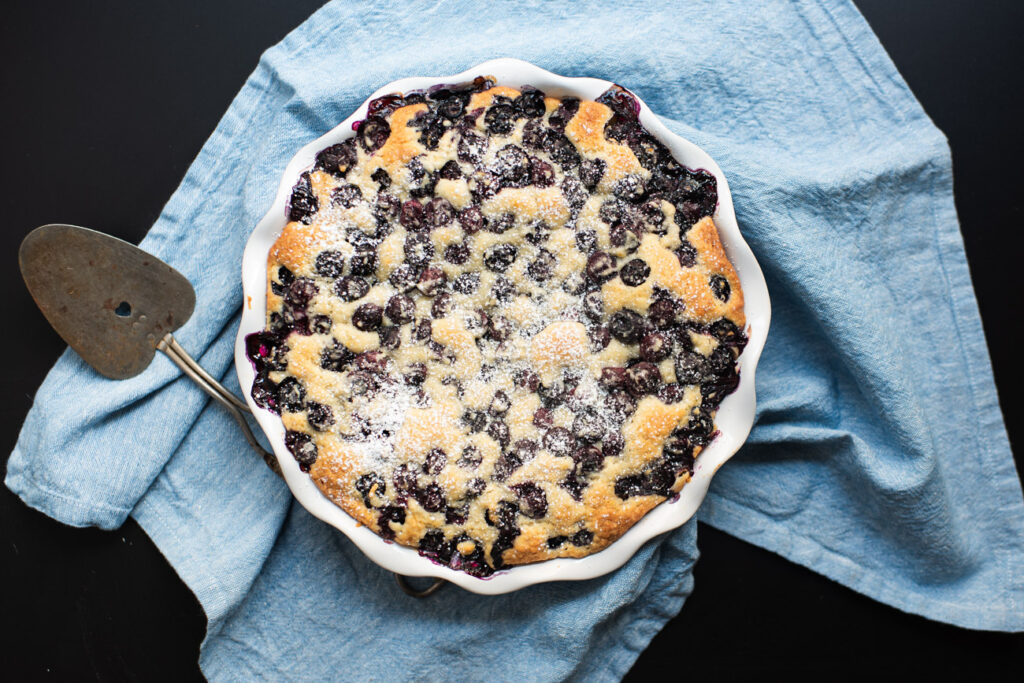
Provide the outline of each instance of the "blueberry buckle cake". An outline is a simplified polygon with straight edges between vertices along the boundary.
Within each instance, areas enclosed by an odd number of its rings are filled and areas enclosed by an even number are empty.
[[[695,459],[715,435],[716,407],[738,384],[737,360],[746,342],[743,293],[712,220],[718,193],[713,174],[684,167],[638,122],[639,102],[617,85],[593,101],[551,97],[525,85],[518,91],[481,76],[472,82],[374,99],[352,138],[322,150],[291,192],[286,226],[268,254],[267,329],[249,336],[246,350],[257,371],[251,394],[258,405],[279,413],[286,429],[285,446],[326,496],[378,536],[414,548],[438,563],[482,577],[504,567],[560,557],[581,557],[602,550],[691,479]]]

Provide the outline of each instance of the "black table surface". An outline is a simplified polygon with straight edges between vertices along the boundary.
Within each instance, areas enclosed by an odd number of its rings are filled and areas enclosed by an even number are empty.
[[[1,270],[9,308],[2,356],[13,360],[0,375],[3,390],[1,452],[9,454],[36,388],[65,346],[38,313],[24,287],[15,262],[19,242],[32,227],[52,221],[90,226],[138,243],[261,55],[318,7],[317,0],[272,3],[227,0],[141,3],[7,2],[0,22],[2,167],[4,220],[0,233],[7,266]],[[695,593],[637,661],[628,680],[690,676],[740,678],[771,671],[802,677],[859,678],[866,676],[927,675],[941,679],[1019,676],[1024,636],[967,631],[909,615],[870,600],[771,553],[701,525]],[[1024,23],[1024,5],[1014,1],[858,0],[859,6],[928,113],[949,138],[953,153],[957,206],[1010,438],[1019,450],[1024,442],[1024,409],[1012,389],[1024,379],[1015,352],[1020,339],[1018,266],[1022,223],[1021,120],[1024,83],[1020,28]],[[117,532],[68,528],[27,507],[4,487],[0,487],[0,675],[7,679],[188,680],[202,677],[196,662],[206,620],[196,600],[139,527],[131,519]]]

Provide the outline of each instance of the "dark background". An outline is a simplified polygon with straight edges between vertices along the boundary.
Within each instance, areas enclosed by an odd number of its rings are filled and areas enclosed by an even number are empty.
[[[0,24],[0,115],[3,224],[0,231],[7,324],[0,341],[3,357],[0,454],[10,453],[36,388],[64,346],[36,310],[21,281],[15,258],[20,240],[34,226],[55,220],[93,227],[136,243],[141,239],[262,53],[319,7],[318,2],[200,1],[91,4],[71,1],[5,3]],[[945,679],[1020,675],[1024,638],[1015,635],[972,632],[926,621],[871,601],[777,556],[702,525],[695,593],[637,662],[628,680],[673,677],[749,678],[756,672],[834,678],[908,676]],[[1022,52],[1019,33],[1024,23],[1024,3],[991,1],[859,0],[858,4],[911,87],[952,145],[957,204],[1008,429],[1018,454],[1024,441],[1021,399],[1011,392],[1024,378],[1014,353],[1019,343],[1019,232],[1024,224],[1021,184]],[[195,599],[133,520],[115,533],[68,528],[26,507],[4,487],[0,487],[0,679],[194,680],[206,621]]]

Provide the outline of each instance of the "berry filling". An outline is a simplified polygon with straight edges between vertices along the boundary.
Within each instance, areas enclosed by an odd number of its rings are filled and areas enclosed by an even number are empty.
[[[246,352],[257,374],[250,393],[257,405],[283,416],[287,451],[335,501],[384,538],[415,547],[432,561],[479,577],[518,563],[596,552],[615,539],[598,521],[632,498],[650,496],[652,505],[674,495],[693,473],[696,459],[716,435],[713,415],[739,382],[738,360],[745,344],[740,285],[713,235],[718,186],[712,173],[683,166],[640,123],[641,105],[628,91],[615,85],[594,102],[548,96],[540,90],[496,88],[492,79],[481,77],[470,82],[375,98],[349,140],[323,149],[292,189],[287,208],[288,227],[271,256],[266,330],[246,337]]]

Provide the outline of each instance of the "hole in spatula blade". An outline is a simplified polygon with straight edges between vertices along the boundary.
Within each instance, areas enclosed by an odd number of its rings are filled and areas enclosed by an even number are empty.
[[[126,301],[122,301],[117,307],[114,311],[115,315],[122,317],[130,317],[132,310],[131,305]]]

